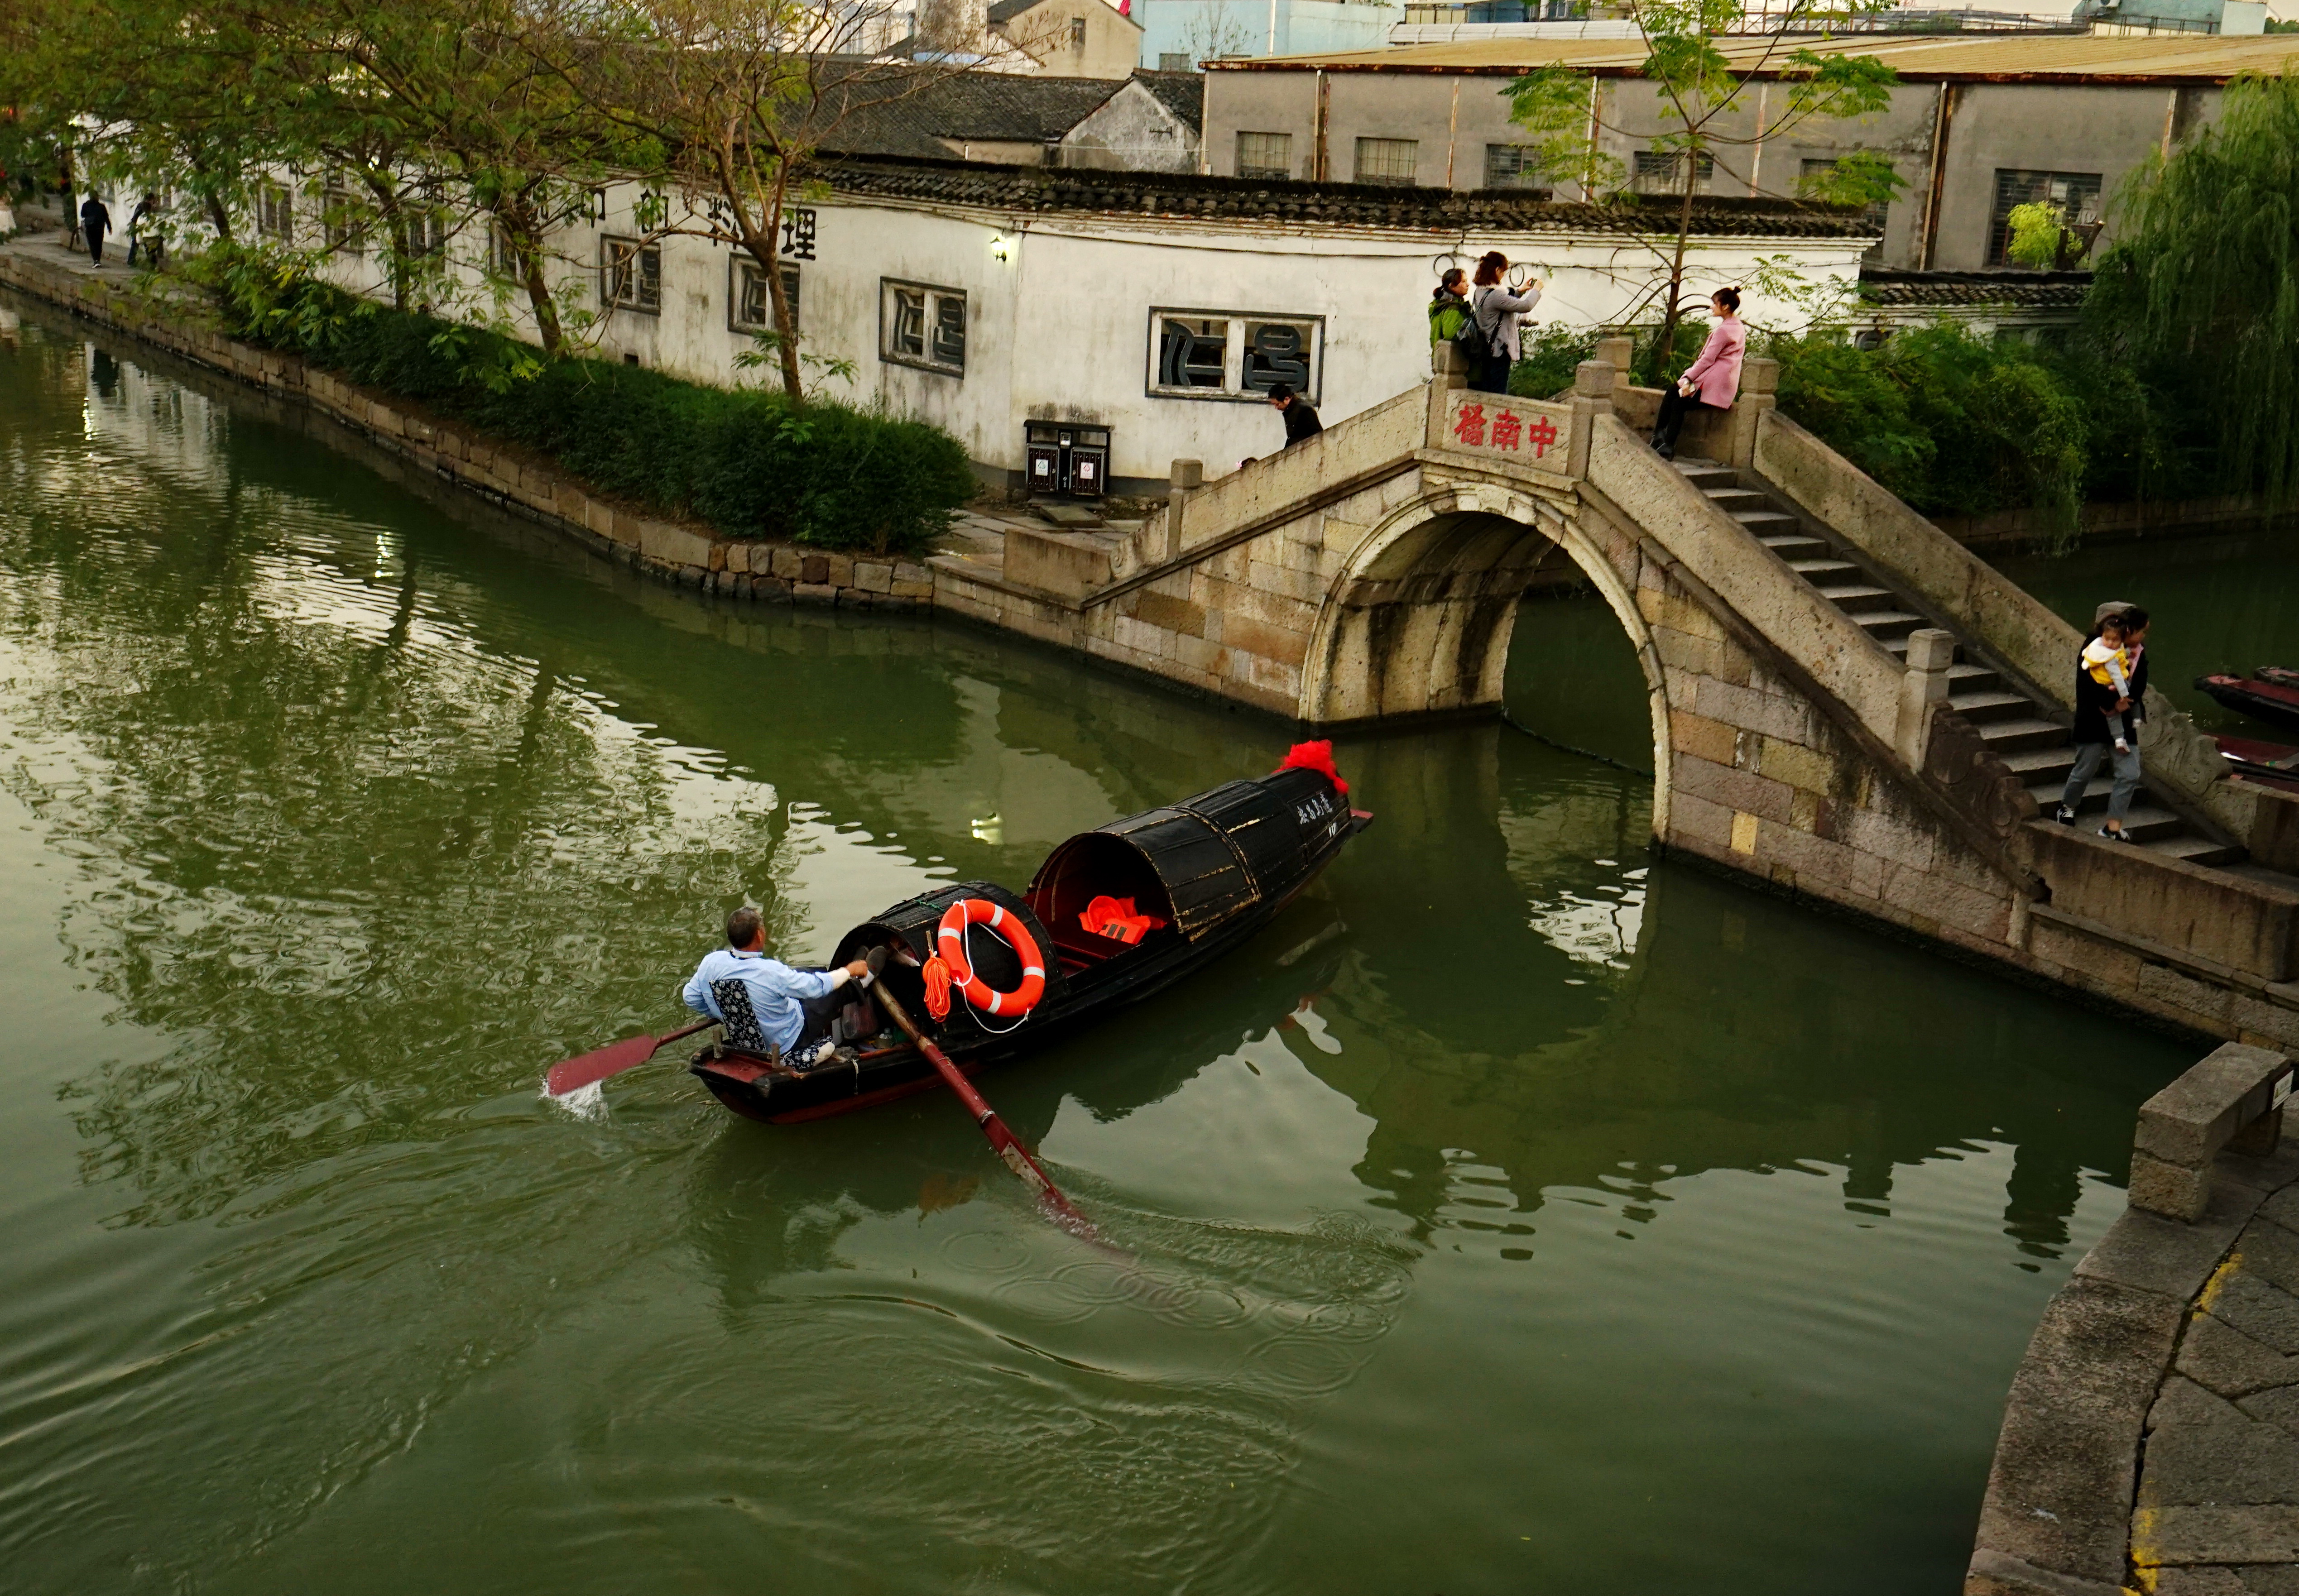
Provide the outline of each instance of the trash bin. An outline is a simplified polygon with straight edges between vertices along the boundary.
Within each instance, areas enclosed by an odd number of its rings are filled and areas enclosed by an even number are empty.
[[[1109,467],[1111,434],[1108,427],[1080,423],[1033,421],[1025,422],[1025,468],[1028,491],[1034,496],[1097,499],[1106,495]]]

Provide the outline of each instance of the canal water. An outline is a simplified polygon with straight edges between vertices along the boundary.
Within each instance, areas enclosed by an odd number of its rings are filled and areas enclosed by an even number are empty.
[[[1375,826],[1231,966],[982,1084],[1131,1262],[1091,1250],[1045,1222],[941,1096],[797,1129],[736,1122],[671,1060],[616,1079],[585,1115],[538,1100],[552,1060],[679,1017],[672,994],[733,905],[760,902],[783,951],[819,959],[850,922],[934,882],[984,875],[1017,885],[1067,833],[1275,763],[1288,731],[962,626],[697,602],[414,483],[286,418],[30,311],[0,340],[0,1581],[12,1592],[1939,1592],[1961,1575],[2006,1385],[2044,1302],[2116,1211],[2134,1110],[2195,1048],[1647,853],[1646,781],[1494,724],[1345,740],[1339,759]],[[1517,715],[1560,740],[1649,763],[1633,662],[1601,608],[1570,600],[1529,609],[1512,666]]]

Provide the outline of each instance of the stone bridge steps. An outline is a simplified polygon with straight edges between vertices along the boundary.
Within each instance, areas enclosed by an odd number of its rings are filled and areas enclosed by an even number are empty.
[[[1731,467],[1684,457],[1676,467],[1715,505],[1754,533],[1805,581],[1894,656],[1905,661],[1910,633],[1933,624],[1883,579],[1822,536],[1764,488],[1744,486]],[[2023,781],[2042,825],[2059,801],[2075,757],[2065,725],[2043,704],[2005,683],[1998,672],[1979,661],[1960,659],[1951,669],[1948,706],[1972,724],[1985,741]],[[2175,812],[2141,798],[2124,822],[2137,845],[2153,853],[2197,864],[2224,864],[2240,860],[2242,849],[2223,846],[2194,831]],[[2103,816],[2112,781],[2104,775],[2088,783],[2078,805],[2080,826],[2096,830],[2096,816]]]

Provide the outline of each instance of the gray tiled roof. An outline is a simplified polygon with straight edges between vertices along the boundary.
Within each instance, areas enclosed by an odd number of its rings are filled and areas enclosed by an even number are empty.
[[[1663,196],[1647,203],[1631,195],[1610,204],[1553,202],[1524,191],[1459,192],[1438,188],[1273,181],[1176,174],[990,165],[946,160],[824,157],[809,171],[838,192],[1017,211],[1113,214],[1425,230],[1440,235],[1464,232],[1672,230],[1680,200]],[[1700,197],[1693,204],[1693,231],[1700,236],[1823,238],[1872,238],[1873,228],[1858,210],[1779,200]]]
[[[1141,70],[1133,73],[1133,78],[1179,119],[1193,128],[1203,126],[1204,75],[1193,71],[1172,72]]]
[[[1052,145],[1124,87],[1126,80],[1052,77],[980,71],[950,73],[918,68],[914,89],[906,89],[902,73],[879,70],[825,91],[835,121],[822,133],[823,147],[851,154],[948,158],[951,153],[942,138]],[[842,105],[834,98],[843,91],[851,99]]]
[[[2079,308],[2093,277],[2089,271],[2043,272],[2016,269],[1978,271],[1925,271],[1866,268],[1861,275],[1861,298],[1864,302],[1889,309],[1935,307],[1942,309],[2008,305],[2028,310],[2071,311]]]

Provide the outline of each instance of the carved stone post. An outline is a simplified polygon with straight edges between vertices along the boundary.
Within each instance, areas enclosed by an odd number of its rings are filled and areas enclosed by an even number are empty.
[[[1759,414],[1776,408],[1780,368],[1778,360],[1766,358],[1747,358],[1743,364],[1739,390],[1730,414],[1729,463],[1742,469],[1752,468]]]
[[[1573,414],[1572,442],[1567,459],[1567,474],[1576,478],[1586,476],[1596,418],[1614,412],[1613,397],[1619,375],[1617,368],[1601,359],[1578,363],[1571,402]],[[1606,340],[1599,343],[1623,343],[1627,340]]]
[[[1429,405],[1425,431],[1425,447],[1434,449],[1446,447],[1447,442],[1451,394],[1467,386],[1466,368],[1457,347],[1446,341],[1432,347],[1432,378],[1428,390]]]
[[[1633,360],[1633,340],[1623,335],[1597,340],[1592,359],[1614,367],[1614,384],[1616,388],[1625,388],[1631,384],[1631,371]]]
[[[1896,748],[1913,773],[1923,770],[1935,707],[1946,701],[1950,689],[1949,670],[1955,660],[1956,639],[1946,630],[1926,627],[1913,632],[1908,639],[1907,667],[1902,684],[1896,720]]]

